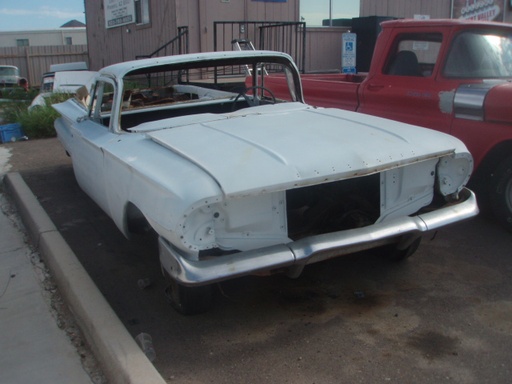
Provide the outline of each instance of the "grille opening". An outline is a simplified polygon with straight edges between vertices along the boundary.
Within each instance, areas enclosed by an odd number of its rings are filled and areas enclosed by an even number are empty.
[[[294,241],[308,236],[367,226],[375,223],[380,214],[380,180],[379,173],[367,176],[290,190],[286,191],[288,229],[289,237]]]

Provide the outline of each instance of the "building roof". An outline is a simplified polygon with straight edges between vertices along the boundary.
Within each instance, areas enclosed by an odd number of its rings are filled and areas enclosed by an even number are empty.
[[[81,27],[85,27],[87,26],[83,23],[75,19],[71,20],[62,25],[60,28],[72,28]]]

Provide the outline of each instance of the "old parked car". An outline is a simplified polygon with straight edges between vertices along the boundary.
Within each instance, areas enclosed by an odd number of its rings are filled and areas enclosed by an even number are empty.
[[[32,101],[28,108],[29,111],[39,107],[43,107],[46,106],[51,97],[58,93],[71,97],[75,96],[79,98],[82,94],[86,98],[90,87],[91,82],[94,80],[97,73],[92,71],[80,70],[82,71],[60,71],[51,73],[51,80],[45,81],[44,79],[49,79],[46,74],[43,75],[43,83],[39,93]]]
[[[20,79],[20,74],[19,70],[16,66],[8,65],[0,65],[0,87],[4,88],[5,87],[17,87]]]
[[[283,271],[296,278],[307,264],[379,246],[395,259],[407,258],[418,246],[421,234],[476,215],[478,210],[474,194],[465,187],[473,166],[472,158],[462,142],[449,135],[384,119],[336,109],[315,108],[304,104],[298,70],[289,56],[282,53],[262,51],[193,54],[142,60],[111,65],[98,73],[87,108],[72,99],[54,106],[63,116],[54,122],[59,139],[71,157],[76,178],[82,189],[107,213],[126,236],[150,228],[158,234],[161,266],[170,283],[168,294],[174,307],[185,314],[205,311],[212,303],[212,283],[244,275]],[[290,102],[273,97],[277,90],[266,87],[266,76],[278,73],[285,75]]]

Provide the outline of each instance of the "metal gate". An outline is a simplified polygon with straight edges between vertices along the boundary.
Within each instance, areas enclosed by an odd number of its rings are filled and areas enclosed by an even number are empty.
[[[301,72],[305,71],[306,29],[306,22],[277,22],[255,21],[220,21],[214,23],[214,51],[226,51],[233,50],[233,41],[249,41],[256,49],[278,51],[288,53],[295,61]]]

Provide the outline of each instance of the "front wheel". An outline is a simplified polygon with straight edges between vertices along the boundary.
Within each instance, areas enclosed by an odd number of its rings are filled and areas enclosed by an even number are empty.
[[[195,315],[209,311],[213,305],[213,296],[214,291],[212,285],[199,286],[195,287],[190,287],[179,284],[175,279],[168,277],[170,284],[166,290],[166,296],[173,308],[178,312],[184,315]]]
[[[512,232],[512,155],[503,161],[495,170],[492,175],[489,186],[489,199],[492,211],[497,220],[508,230]]]
[[[389,260],[397,262],[403,261],[413,255],[418,249],[421,242],[421,236],[411,241],[405,248],[399,247],[395,244],[386,247],[386,253]]]

